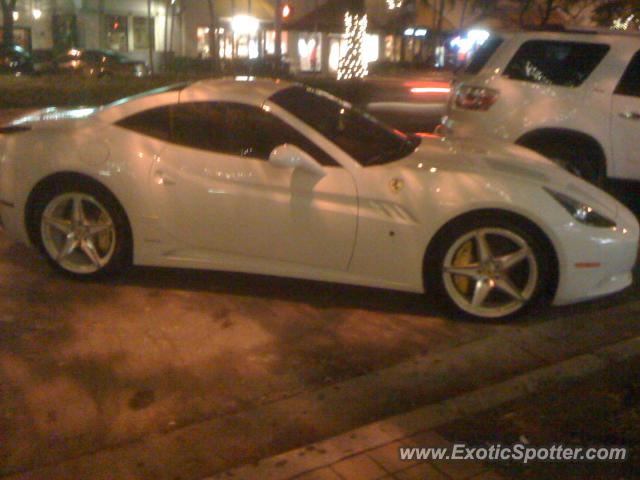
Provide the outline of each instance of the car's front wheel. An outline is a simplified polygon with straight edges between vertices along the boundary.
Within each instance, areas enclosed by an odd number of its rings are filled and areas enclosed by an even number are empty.
[[[548,290],[552,260],[540,239],[520,223],[495,217],[480,217],[455,224],[441,232],[426,261],[426,274],[427,294],[434,292],[450,306],[466,315],[487,319],[504,319],[523,314],[542,299]]]
[[[38,228],[37,239],[40,249],[55,268],[67,274],[80,278],[96,277],[111,273],[128,263],[130,252],[130,237],[128,225],[123,211],[113,197],[101,189],[91,185],[73,184],[61,185],[38,198],[34,218],[34,226]]]

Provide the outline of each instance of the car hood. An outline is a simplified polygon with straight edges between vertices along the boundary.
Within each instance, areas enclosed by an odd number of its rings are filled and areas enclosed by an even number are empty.
[[[95,107],[81,107],[71,108],[49,107],[42,109],[33,111],[23,116],[17,118],[8,124],[13,126],[22,125],[31,125],[43,122],[47,122],[63,120],[76,120],[88,118],[99,109]]]
[[[422,142],[413,154],[395,163],[402,168],[427,172],[434,169],[443,172],[473,173],[479,175],[509,177],[565,193],[609,215],[618,216],[619,202],[601,190],[568,172],[553,162],[535,152],[517,145],[491,139],[444,137],[433,135],[421,135]]]

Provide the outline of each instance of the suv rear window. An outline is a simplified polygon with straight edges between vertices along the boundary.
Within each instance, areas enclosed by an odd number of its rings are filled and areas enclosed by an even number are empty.
[[[491,57],[504,41],[502,38],[496,36],[492,36],[474,53],[470,62],[466,68],[464,73],[474,75],[479,73],[481,69],[485,66]]]
[[[535,40],[523,43],[504,71],[504,75],[511,79],[543,84],[571,87],[577,87],[585,81],[602,60],[609,50],[609,45],[591,43]]]

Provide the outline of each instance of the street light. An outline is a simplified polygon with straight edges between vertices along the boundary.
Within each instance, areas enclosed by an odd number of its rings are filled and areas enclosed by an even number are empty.
[[[289,4],[285,4],[282,8],[281,12],[281,16],[283,20],[286,20],[290,18],[292,14],[292,8]]]
[[[239,35],[255,35],[259,28],[259,20],[254,17],[246,15],[238,15],[233,17],[231,21],[231,25],[233,32]]]

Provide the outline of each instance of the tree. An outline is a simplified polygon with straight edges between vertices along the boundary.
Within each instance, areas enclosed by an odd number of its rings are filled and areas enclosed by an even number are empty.
[[[211,61],[212,67],[218,67],[220,58],[219,55],[219,48],[218,25],[217,17],[215,11],[214,4],[214,0],[207,0],[208,4],[209,16],[209,50]]]
[[[600,25],[609,27],[614,26],[616,20],[630,26],[632,22],[637,25],[640,18],[640,1],[636,0],[609,0],[598,6],[594,11],[593,20]]]
[[[14,25],[13,14],[17,1],[18,0],[0,0],[0,6],[2,10],[3,20],[3,34],[2,43],[6,45],[12,45],[14,42]]]
[[[456,8],[458,2],[462,2],[461,14],[458,23],[460,29],[464,28],[465,21],[469,13],[480,14],[485,14],[492,13],[498,10],[500,0],[419,0],[424,4],[433,10],[435,16],[433,25],[437,33],[441,33],[444,24],[444,20],[448,4],[452,10]]]
[[[548,26],[553,15],[556,11],[561,13],[572,20],[576,20],[590,8],[597,4],[603,0],[518,0],[520,7],[519,23],[522,27],[534,25],[540,27]]]
[[[368,68],[364,55],[364,44],[367,27],[367,18],[364,0],[348,0],[344,2],[345,4],[345,33],[347,41],[347,50],[344,56],[340,58],[338,69],[338,80],[344,80],[357,79],[365,77],[368,73]]]
[[[154,60],[153,53],[155,38],[154,39],[155,28],[153,28],[153,24],[154,20],[152,16],[152,0],[147,0],[147,19],[148,51],[150,72],[152,76],[154,72]]]

